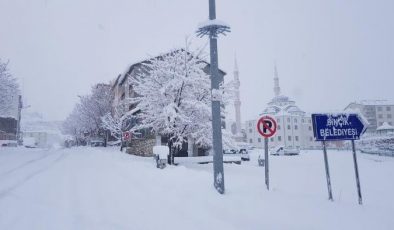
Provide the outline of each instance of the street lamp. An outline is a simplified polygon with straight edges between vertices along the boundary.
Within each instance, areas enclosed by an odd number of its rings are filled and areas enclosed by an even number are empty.
[[[219,34],[225,35],[226,32],[230,32],[230,27],[226,24],[216,19],[215,0],[209,0],[209,20],[205,22],[200,24],[198,29],[196,33],[198,37],[209,36],[210,42],[210,63],[211,85],[212,107],[212,119],[213,141],[213,151],[214,185],[216,189],[220,194],[224,194],[225,190],[224,183],[223,158],[222,138],[221,121],[221,94],[219,90],[219,86],[221,79],[219,78],[218,63],[217,38]]]

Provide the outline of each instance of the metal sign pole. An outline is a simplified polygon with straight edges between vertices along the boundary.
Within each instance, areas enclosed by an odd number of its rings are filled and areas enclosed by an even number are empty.
[[[352,140],[352,144],[353,156],[355,172],[357,188],[358,192],[358,202],[361,206],[362,204],[362,200],[361,189],[360,185],[358,169],[357,158],[356,153],[354,140]]]
[[[218,64],[218,60],[217,39],[219,34],[226,34],[226,32],[230,32],[230,27],[221,23],[216,23],[216,9],[215,0],[209,0],[209,24],[204,23],[204,25],[197,30],[197,35],[200,37],[207,35],[209,36],[210,44],[210,76],[211,80],[212,114],[213,146],[214,186],[220,194],[224,194],[225,190],[224,179],[222,141],[222,132],[221,107],[221,101],[219,89],[219,86],[222,80],[219,74]]]
[[[269,168],[268,151],[268,138],[264,138],[265,142],[265,181],[267,189],[268,191],[269,189]]]
[[[260,134],[260,135],[264,137],[264,145],[265,155],[264,159],[265,165],[265,183],[268,191],[269,189],[269,164],[268,143],[268,138],[274,135],[276,131],[277,127],[276,121],[271,117],[267,116],[263,116],[265,117],[260,118],[257,123],[257,129]],[[261,129],[261,126],[263,126],[263,129]]]
[[[323,151],[324,155],[325,167],[327,183],[328,190],[329,200],[333,201],[332,191],[331,187],[331,183],[329,169],[327,154],[326,147],[326,143],[323,139]]]

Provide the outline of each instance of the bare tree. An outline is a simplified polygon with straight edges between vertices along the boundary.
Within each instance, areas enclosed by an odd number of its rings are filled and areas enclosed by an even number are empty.
[[[92,88],[90,95],[79,96],[80,100],[75,106],[72,112],[66,120],[63,125],[64,131],[68,134],[76,136],[80,136],[81,133],[89,133],[89,136],[98,136],[102,132],[107,131],[102,128],[102,117],[109,113],[111,109],[113,97],[111,91],[110,86],[106,84],[98,84]]]

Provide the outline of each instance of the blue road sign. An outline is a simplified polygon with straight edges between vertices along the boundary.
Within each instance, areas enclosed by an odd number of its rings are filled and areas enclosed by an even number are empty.
[[[359,115],[354,113],[350,114],[346,113],[341,113],[337,114],[312,114],[312,119],[314,135],[316,141],[345,140],[358,140],[363,133],[365,132],[367,124]]]

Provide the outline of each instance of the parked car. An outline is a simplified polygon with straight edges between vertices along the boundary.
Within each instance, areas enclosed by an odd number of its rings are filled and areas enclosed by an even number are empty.
[[[244,161],[249,161],[250,159],[250,157],[247,149],[243,148],[238,150],[236,149],[227,149],[223,150],[223,154],[226,155],[238,156],[242,158],[240,159]]]
[[[0,140],[0,143],[1,147],[17,147],[17,141],[15,140]]]
[[[282,146],[278,146],[270,150],[270,154],[273,155],[298,155],[300,152],[299,148],[287,147]]]
[[[105,141],[102,139],[92,139],[90,142],[91,147],[104,147],[105,145]]]

